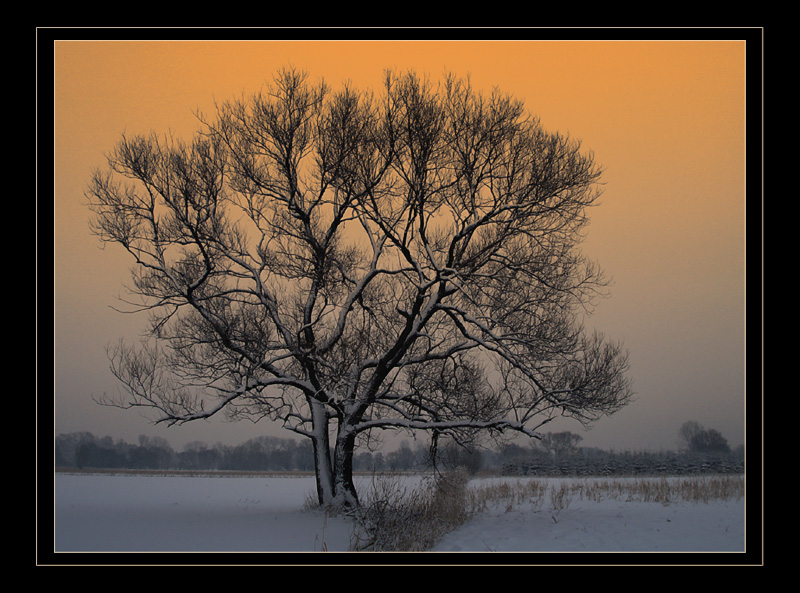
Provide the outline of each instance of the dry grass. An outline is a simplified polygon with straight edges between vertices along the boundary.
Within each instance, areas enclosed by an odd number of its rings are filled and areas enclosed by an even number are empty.
[[[744,496],[744,477],[739,475],[720,475],[722,476],[598,479],[555,480],[551,481],[534,479],[477,486],[474,490],[474,497],[489,501],[509,500],[517,504],[528,502],[541,508],[545,498],[549,498],[551,510],[563,510],[574,500],[598,501],[605,500],[623,500],[629,502],[658,502],[664,504],[675,502],[707,503],[718,500],[738,500]]]
[[[744,496],[744,476],[721,475],[717,476],[663,478],[644,478],[609,480],[587,480],[570,484],[562,484],[562,488],[570,488],[580,499],[600,501],[604,499],[623,500],[631,502],[658,502],[664,504],[676,502],[706,503],[717,500],[737,500]]]
[[[418,488],[411,490],[404,489],[401,477],[384,476],[374,479],[367,501],[355,516],[356,520],[351,547],[355,550],[390,551],[419,551],[431,549],[441,537],[466,522],[476,514],[494,508],[510,510],[516,506],[559,512],[566,509],[575,501],[621,500],[628,502],[655,502],[666,504],[681,502],[704,503],[720,500],[738,500],[744,496],[744,477],[727,475],[694,477],[549,480],[545,479],[489,480],[469,486],[467,472],[457,471],[424,481]]]

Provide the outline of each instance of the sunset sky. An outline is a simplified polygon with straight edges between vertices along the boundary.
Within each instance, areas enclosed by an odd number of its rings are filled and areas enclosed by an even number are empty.
[[[167,429],[135,412],[99,407],[91,397],[118,391],[104,349],[121,337],[134,339],[147,320],[114,312],[132,263],[115,245],[104,248],[89,231],[84,193],[93,169],[104,166],[105,156],[124,133],[169,133],[186,138],[199,127],[194,112],[212,113],[214,103],[259,90],[280,67],[291,65],[308,71],[312,79],[323,78],[335,89],[348,79],[358,88],[379,91],[384,69],[412,70],[438,81],[446,71],[470,77],[475,87],[488,90],[494,86],[521,99],[547,130],[563,132],[580,140],[605,170],[603,204],[593,209],[584,250],[613,280],[610,298],[601,303],[590,323],[611,338],[622,340],[629,351],[635,401],[616,415],[602,419],[587,433],[574,423],[557,426],[581,434],[583,445],[620,450],[675,449],[680,425],[690,419],[721,432],[733,447],[745,441],[745,202],[760,202],[762,196],[745,194],[745,44],[744,40],[666,40],[662,41],[412,40],[103,41],[57,40],[53,43],[54,207],[54,432],[87,431],[135,442],[139,434],[163,436],[177,449],[194,440],[235,444],[262,434],[291,435],[264,424],[232,424],[219,420]],[[48,217],[46,191],[39,189],[39,218]],[[747,395],[761,401],[760,390]],[[50,115],[40,110],[40,121]]]

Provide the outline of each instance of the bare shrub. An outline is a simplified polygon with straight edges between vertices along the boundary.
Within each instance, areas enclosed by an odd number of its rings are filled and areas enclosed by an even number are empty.
[[[401,485],[402,478],[395,476],[380,476],[373,479],[366,503],[352,514],[355,520],[354,530],[351,539],[351,549],[361,551],[420,551],[429,549],[444,535],[470,519],[474,514],[472,502],[467,492],[468,475],[464,469],[426,478],[419,487],[409,490]]]

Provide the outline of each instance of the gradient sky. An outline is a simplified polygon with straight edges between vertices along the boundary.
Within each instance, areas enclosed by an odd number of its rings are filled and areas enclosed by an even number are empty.
[[[139,434],[165,437],[177,449],[194,440],[235,444],[262,434],[291,435],[264,424],[209,422],[166,429],[137,413],[98,406],[90,397],[119,389],[109,371],[104,348],[121,337],[134,339],[147,320],[118,313],[111,308],[122,293],[131,262],[117,246],[103,246],[89,232],[84,193],[93,169],[101,166],[122,133],[168,133],[188,137],[198,126],[194,112],[212,113],[214,103],[258,90],[281,66],[294,65],[338,88],[344,79],[379,92],[384,68],[411,69],[439,81],[446,70],[470,78],[477,89],[495,86],[521,99],[547,130],[564,132],[580,140],[605,170],[603,204],[593,209],[584,249],[614,281],[610,298],[601,303],[590,323],[609,337],[621,339],[630,351],[631,375],[637,399],[618,414],[601,420],[587,433],[574,423],[553,428],[580,433],[584,445],[620,450],[675,449],[680,425],[690,419],[722,432],[732,446],[744,443],[745,405],[745,41],[727,41],[491,41],[91,41],[57,40],[54,44],[54,432],[87,431],[135,442]],[[46,216],[46,202],[40,190],[39,217]]]

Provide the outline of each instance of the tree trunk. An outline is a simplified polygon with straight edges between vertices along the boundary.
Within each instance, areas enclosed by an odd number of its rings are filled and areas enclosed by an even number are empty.
[[[337,437],[334,455],[334,505],[344,507],[358,507],[360,503],[357,494],[353,480],[353,459],[355,447],[355,435],[345,424],[341,424]]]
[[[329,423],[326,411],[322,404],[311,400],[310,403],[312,411],[313,425],[312,446],[313,444],[315,474],[318,502],[321,506],[332,504],[334,500],[334,484],[329,441],[328,436],[328,427]]]
[[[346,508],[357,508],[360,504],[353,479],[353,461],[355,449],[355,434],[340,429],[332,457],[327,436],[328,421],[325,417],[315,422],[312,438],[316,483],[318,502],[320,506],[332,506]]]

